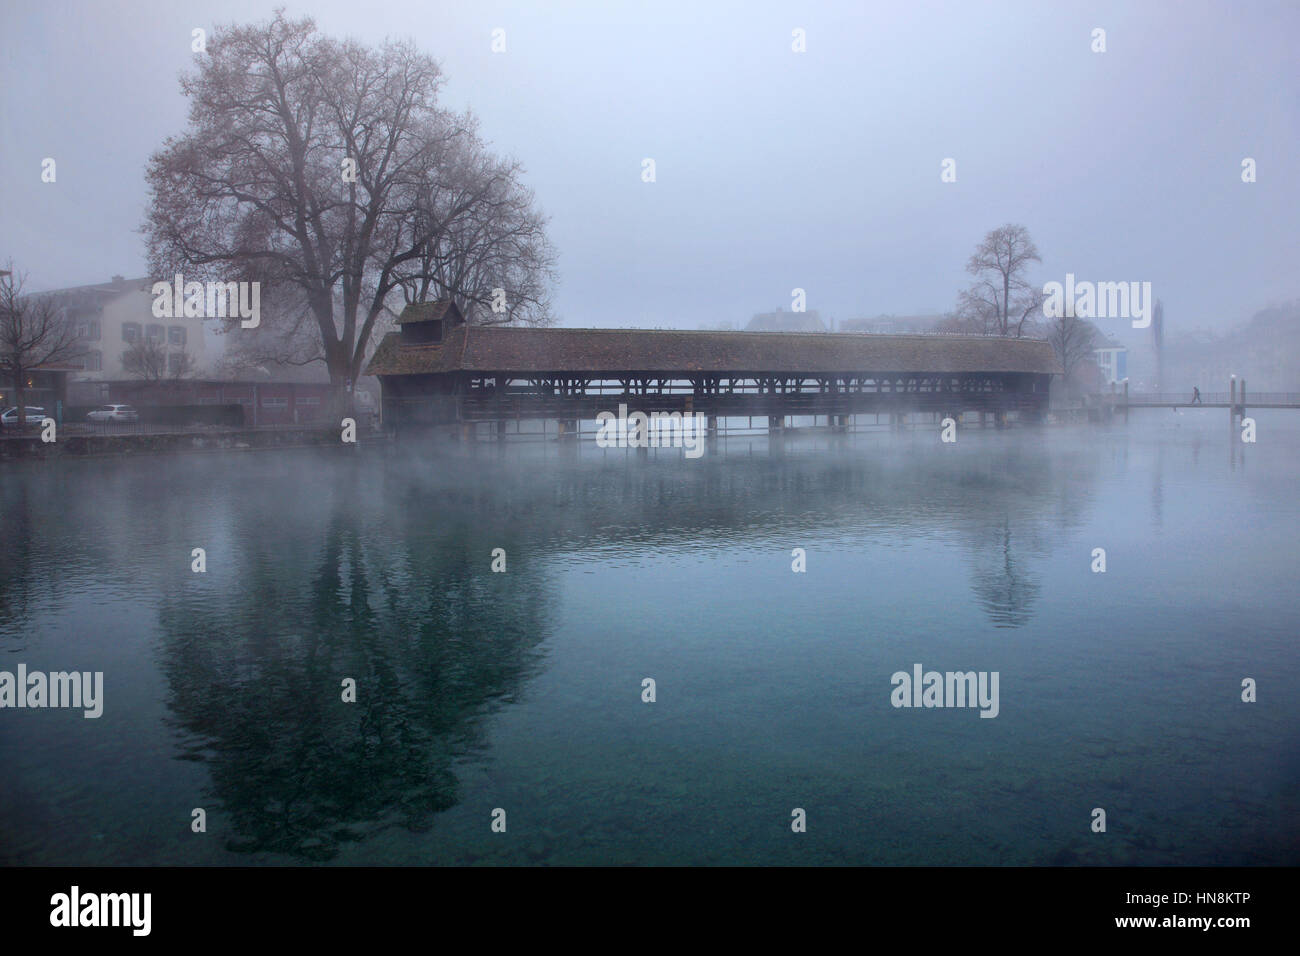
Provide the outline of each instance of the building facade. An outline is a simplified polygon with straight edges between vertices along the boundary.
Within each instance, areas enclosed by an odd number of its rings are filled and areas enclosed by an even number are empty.
[[[76,326],[85,351],[82,370],[73,376],[74,393],[77,382],[103,382],[130,378],[122,363],[123,355],[137,342],[144,341],[159,344],[164,351],[168,376],[179,374],[184,363],[183,355],[188,355],[192,362],[191,375],[202,375],[209,365],[201,317],[154,318],[153,311],[152,279],[144,278],[131,279],[115,276],[107,283],[54,290],[48,293],[63,307],[68,320]]]
[[[1109,344],[1103,347],[1094,349],[1095,360],[1102,377],[1103,385],[1118,384],[1128,379],[1127,359],[1127,348],[1117,345]]]

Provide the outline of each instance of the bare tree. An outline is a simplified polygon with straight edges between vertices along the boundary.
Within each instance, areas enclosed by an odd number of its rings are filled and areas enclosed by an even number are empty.
[[[1075,316],[1072,303],[1067,303],[1062,316],[1050,320],[1046,326],[1046,337],[1051,344],[1064,373],[1063,379],[1067,384],[1073,382],[1075,373],[1081,364],[1092,357],[1093,351],[1101,337],[1099,330],[1090,321]]]
[[[517,162],[496,159],[484,153],[468,121],[464,121],[470,133],[448,143],[439,164],[447,175],[432,178],[414,193],[415,203],[403,218],[410,223],[409,243],[419,254],[395,265],[394,278],[406,304],[449,295],[455,298],[464,315],[476,324],[550,324],[549,283],[554,280],[553,254],[544,234],[545,220],[533,207],[534,196],[517,181],[523,170]]]
[[[15,395],[19,431],[26,428],[26,384],[29,374],[48,365],[70,364],[81,360],[86,353],[78,335],[76,327],[67,314],[52,297],[23,295],[26,275],[15,275],[11,260],[5,270],[0,270],[0,379],[10,379]]]
[[[141,338],[123,352],[121,360],[124,372],[148,382],[179,381],[194,372],[195,360],[187,351],[169,352],[162,342],[154,339]]]
[[[256,329],[243,329],[236,326],[220,330],[225,346],[219,369],[220,374],[235,377],[249,374],[270,375],[273,368],[295,371],[325,363],[321,334],[302,289],[282,284],[262,297],[262,313],[267,317]],[[372,331],[372,340],[376,342],[390,325],[386,317],[380,317]]]
[[[1027,322],[1032,329],[1031,316],[1042,307],[1043,299],[1041,288],[1030,283],[1025,275],[1031,262],[1042,262],[1039,253],[1024,226],[1008,224],[988,232],[968,262],[965,270],[976,277],[975,284],[960,293],[956,313],[947,323],[949,329],[1019,337],[1025,333]]]
[[[403,302],[452,297],[471,322],[549,324],[554,256],[518,164],[489,154],[471,116],[453,114],[436,105],[442,74],[436,62],[407,43],[388,42],[376,49],[319,35],[311,19],[291,21],[280,12],[268,23],[215,30],[199,70],[181,81],[191,104],[189,127],[154,154],[147,170],[152,202],[144,227],[153,273],[214,281],[258,281],[285,305],[268,319],[314,326],[320,354],[336,387],[359,378],[378,322]],[[236,321],[226,322],[231,335],[241,332]]]

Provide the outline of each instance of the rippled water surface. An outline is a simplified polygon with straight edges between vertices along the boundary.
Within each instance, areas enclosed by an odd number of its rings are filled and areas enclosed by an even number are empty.
[[[1300,415],[1260,412],[1258,444],[1233,442],[1225,414],[1148,412],[1122,427],[963,432],[954,447],[926,432],[730,442],[702,458],[543,446],[434,450],[413,446],[29,463],[0,468],[0,669],[103,671],[105,705],[97,721],[63,710],[0,710],[0,862],[37,864],[452,863],[1248,864],[1300,862],[1300,597],[1295,556],[1300,535]],[[890,676],[919,662],[927,669],[999,672],[1000,715],[982,720],[974,709],[894,709]],[[1258,681],[1258,703],[1240,701],[1245,677]],[[791,833],[792,809],[807,811],[807,833]],[[194,808],[207,810],[207,833],[190,832]],[[1095,807],[1107,811],[1107,833],[1089,831]],[[190,571],[195,547],[206,549],[207,573]],[[357,703],[341,701],[343,679],[356,679]],[[806,550],[807,572],[792,573],[792,549]],[[507,832],[490,831],[493,809],[506,810]],[[490,572],[494,548],[505,549],[506,573]],[[1106,574],[1089,570],[1097,547],[1106,549]],[[656,681],[656,702],[641,701],[645,677]]]

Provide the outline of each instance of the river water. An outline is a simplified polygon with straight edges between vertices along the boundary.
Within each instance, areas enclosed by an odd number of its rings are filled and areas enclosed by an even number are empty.
[[[0,862],[27,864],[467,864],[1294,864],[1300,861],[1300,597],[1295,556],[1300,530],[1300,415],[1258,412],[1258,442],[1243,445],[1221,411],[1147,411],[1114,426],[962,431],[950,446],[935,431],[731,440],[701,457],[556,445],[382,446],[19,463],[1,469],[0,670],[103,672],[103,716],[67,709],[0,709]],[[996,718],[971,707],[893,707],[893,674],[931,669],[999,675]],[[193,571],[193,548],[204,548],[206,571]],[[1255,681],[1255,702],[1242,701],[1244,679]]]

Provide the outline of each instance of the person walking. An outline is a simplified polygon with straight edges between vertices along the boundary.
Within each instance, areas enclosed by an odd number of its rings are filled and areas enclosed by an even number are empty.
[[[1198,387],[1193,387],[1193,393],[1192,404],[1203,404],[1201,400],[1201,396]]]

